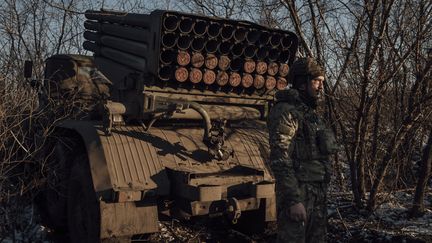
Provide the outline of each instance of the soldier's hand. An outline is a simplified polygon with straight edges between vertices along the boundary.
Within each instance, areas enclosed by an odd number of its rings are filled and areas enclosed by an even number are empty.
[[[302,203],[298,203],[293,205],[290,207],[290,216],[292,220],[299,222],[306,222],[306,211],[304,206]]]

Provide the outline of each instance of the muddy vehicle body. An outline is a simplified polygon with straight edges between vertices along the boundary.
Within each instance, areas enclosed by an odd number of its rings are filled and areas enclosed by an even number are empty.
[[[248,22],[206,17],[168,11],[155,11],[150,14],[131,14],[115,12],[88,11],[84,47],[93,52],[95,56],[67,55],[56,55],[47,59],[43,86],[47,95],[40,100],[53,99],[66,104],[74,103],[69,118],[57,125],[46,150],[52,167],[56,168],[48,177],[47,187],[36,200],[48,225],[56,231],[67,231],[72,242],[95,242],[109,238],[127,239],[135,235],[158,232],[158,216],[164,214],[185,219],[201,216],[228,217],[234,224],[246,214],[252,215],[256,223],[276,221],[274,180],[266,163],[269,151],[265,119],[275,91],[287,87],[285,77],[297,51],[298,39],[292,32],[272,29]]]

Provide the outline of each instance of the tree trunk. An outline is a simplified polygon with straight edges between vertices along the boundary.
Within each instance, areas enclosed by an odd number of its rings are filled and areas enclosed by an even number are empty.
[[[427,185],[429,179],[431,175],[432,163],[432,131],[431,129],[429,136],[427,144],[423,152],[421,162],[420,173],[414,197],[413,204],[408,217],[416,217],[421,216],[424,212],[424,195]]]

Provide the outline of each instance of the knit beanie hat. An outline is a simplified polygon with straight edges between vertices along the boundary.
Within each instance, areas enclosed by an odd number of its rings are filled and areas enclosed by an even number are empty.
[[[314,59],[310,58],[298,58],[291,66],[288,75],[287,80],[288,78],[287,82],[292,84],[294,88],[297,88],[304,83],[308,82],[311,79],[320,76],[325,76],[325,72],[322,66],[315,61]]]

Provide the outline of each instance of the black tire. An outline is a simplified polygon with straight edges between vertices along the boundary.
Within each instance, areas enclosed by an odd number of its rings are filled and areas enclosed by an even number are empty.
[[[87,155],[86,153],[79,155],[75,158],[69,182],[68,199],[68,225],[70,242],[75,243],[82,243],[89,242],[87,243],[100,242],[100,210],[98,201],[93,186]]]
[[[35,199],[35,203],[41,215],[43,224],[52,229],[54,234],[63,234],[67,232],[67,208],[68,184],[71,167],[73,161],[72,150],[71,148],[76,148],[77,141],[70,137],[65,136],[62,140],[52,141],[53,145],[47,145],[45,154],[47,163],[42,168],[44,171],[46,180],[44,188],[39,193]],[[58,137],[62,137],[61,133]]]

